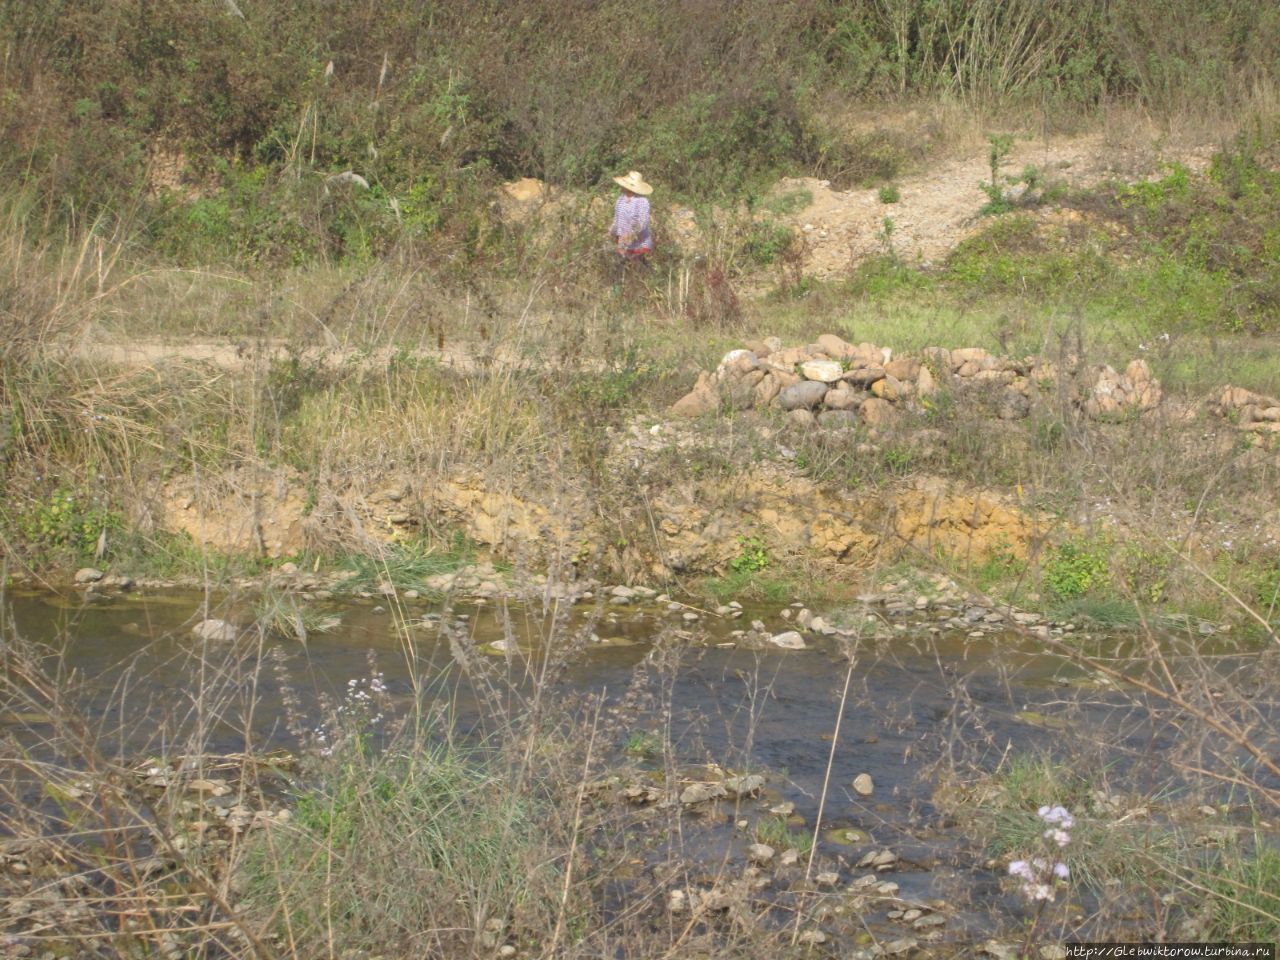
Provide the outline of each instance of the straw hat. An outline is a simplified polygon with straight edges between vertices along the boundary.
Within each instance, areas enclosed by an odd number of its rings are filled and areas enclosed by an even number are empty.
[[[646,183],[639,172],[635,171],[631,171],[624,177],[614,177],[614,182],[623,188],[639,195],[646,196],[652,192],[652,186]]]

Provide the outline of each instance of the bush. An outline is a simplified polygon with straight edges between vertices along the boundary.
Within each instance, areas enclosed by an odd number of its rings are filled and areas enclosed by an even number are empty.
[[[1100,542],[1068,541],[1052,552],[1042,568],[1042,580],[1052,596],[1061,601],[1076,600],[1101,588],[1108,582],[1109,574],[1108,546]]]

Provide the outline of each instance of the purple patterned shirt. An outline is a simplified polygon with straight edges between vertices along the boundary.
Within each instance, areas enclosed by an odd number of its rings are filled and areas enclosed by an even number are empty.
[[[609,232],[616,239],[619,253],[635,255],[651,252],[653,246],[650,228],[650,205],[647,198],[639,195],[628,196],[625,192],[616,201],[614,219]]]

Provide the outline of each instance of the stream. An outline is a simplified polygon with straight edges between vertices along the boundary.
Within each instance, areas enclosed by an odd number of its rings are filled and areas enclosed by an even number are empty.
[[[579,605],[559,634],[592,634],[556,681],[556,695],[595,694],[619,710],[640,669],[649,672],[662,704],[624,718],[623,729],[643,733],[665,728],[679,763],[763,773],[767,784],[753,819],[782,804],[795,806],[792,822],[813,830],[829,777],[818,845],[819,860],[846,884],[872,872],[857,864],[871,852],[892,850],[896,904],[932,904],[947,917],[946,928],[929,932],[950,941],[992,936],[997,915],[1017,916],[1019,905],[1003,876],[963,826],[936,805],[937,786],[993,770],[1020,753],[1070,754],[1066,741],[1080,733],[1093,743],[1111,738],[1121,747],[1112,776],[1132,796],[1167,785],[1159,760],[1177,741],[1178,727],[1142,715],[1140,706],[1058,657],[1045,654],[1027,636],[996,628],[980,636],[924,614],[881,619],[874,634],[861,638],[807,635],[808,650],[747,649],[735,633],[756,618],[787,629],[776,608],[746,608],[739,619],[705,617],[692,627],[650,607]],[[321,704],[337,704],[376,669],[395,703],[412,703],[415,686],[452,703],[452,715],[461,727],[483,727],[483,714],[473,685],[459,668],[439,625],[439,608],[421,604],[394,616],[375,601],[329,603],[339,625],[306,641],[266,639],[278,656],[215,671],[190,655],[202,645],[190,635],[205,598],[194,591],[85,597],[32,592],[8,595],[6,618],[17,634],[61,652],[61,663],[81,679],[86,714],[100,724],[100,737],[122,756],[141,758],[173,751],[193,726],[204,724],[203,740],[213,752],[299,750],[288,728],[283,676],[307,716],[321,717]],[[516,689],[528,688],[528,672],[537,671],[549,620],[539,609],[490,603],[446,610],[458,629]],[[730,818],[719,817],[696,834],[697,857],[710,865],[744,855],[752,837]],[[202,684],[218,696],[236,722],[210,721],[192,707]],[[19,738],[40,727],[40,718],[3,713],[0,724]],[[867,921],[885,937],[902,934],[883,908]],[[852,786],[860,774],[869,777],[874,790],[865,796]],[[490,644],[515,638],[520,648],[500,654]],[[607,745],[621,763],[628,762],[622,741]]]

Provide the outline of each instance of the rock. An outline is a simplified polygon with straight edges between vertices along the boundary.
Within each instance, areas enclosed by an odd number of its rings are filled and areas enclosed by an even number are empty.
[[[912,922],[913,929],[921,930],[943,925],[947,922],[947,918],[940,914],[932,913],[920,917]]]
[[[192,633],[197,639],[208,642],[227,642],[234,641],[238,635],[238,629],[232,624],[227,621],[219,619],[205,619],[195,625],[192,629]]]
[[[858,868],[870,868],[880,871],[886,870],[895,865],[898,861],[897,855],[886,849],[875,851],[870,851],[859,860],[857,864]]]
[[[874,784],[870,775],[866,773],[861,773],[854,778],[852,783],[852,787],[857,794],[862,797],[868,797],[872,795],[874,791]]]
[[[827,410],[839,411],[856,409],[863,401],[865,397],[861,392],[851,389],[843,380],[827,393],[822,401]]]
[[[760,866],[768,865],[774,859],[776,852],[772,846],[762,843],[753,843],[747,849],[747,857],[753,863]]]
[[[682,804],[691,805],[702,803],[715,799],[721,799],[727,796],[727,792],[723,784],[717,782],[711,783],[700,783],[692,783],[682,791],[679,799]]]
[[[916,380],[922,367],[918,360],[911,358],[901,358],[891,361],[885,365],[886,376],[895,378],[900,381],[912,381]]]
[[[700,373],[693,389],[671,407],[671,413],[676,416],[687,418],[695,418],[717,410],[719,403],[719,398],[711,377],[707,372]]]
[[[815,878],[816,884],[820,886],[835,886],[839,881],[839,874],[833,871],[825,871],[817,874]]]
[[[678,889],[669,890],[667,904],[669,912],[676,914],[684,913],[688,907],[688,898],[686,892],[682,889]]]
[[[937,391],[937,385],[933,376],[928,367],[921,366],[918,373],[916,381],[916,389],[918,396],[925,397],[934,395]]]
[[[779,858],[779,865],[783,867],[788,867],[797,865],[800,860],[800,851],[796,848],[792,847],[784,851]]]
[[[839,381],[844,374],[844,370],[839,362],[832,360],[812,360],[801,364],[801,372],[807,380],[831,384]]]
[[[860,412],[863,419],[869,426],[878,429],[890,427],[897,421],[897,414],[890,402],[884,399],[873,397],[865,401],[860,408]]]
[[[812,411],[805,409],[795,409],[786,414],[786,422],[792,426],[806,429],[811,428],[816,424],[816,419]]]
[[[846,382],[853,385],[867,387],[884,378],[885,374],[884,368],[876,363],[851,369],[842,377]]]
[[[755,406],[761,407],[768,406],[778,395],[782,389],[782,385],[777,375],[771,372],[765,375],[752,389]]]
[[[807,645],[802,635],[796,631],[787,631],[772,636],[767,639],[769,643],[782,649],[795,650],[805,649]]]
[[[76,584],[82,584],[95,583],[102,580],[104,576],[103,572],[95,568],[89,567],[78,569],[73,577]]]
[[[1014,960],[1019,956],[1020,948],[1017,944],[1005,944],[991,939],[978,946],[979,953],[992,957],[996,960]]]
[[[729,796],[738,797],[749,797],[757,795],[765,783],[765,778],[761,775],[753,774],[744,776],[733,776],[726,779],[723,784]]]
[[[828,356],[836,360],[851,360],[858,356],[858,349],[838,336],[831,334],[821,334],[816,341],[817,346]]]
[[[800,409],[810,410],[820,405],[829,389],[825,383],[814,380],[806,380],[782,390],[779,395],[779,402],[783,410],[790,411]]]
[[[990,357],[984,348],[959,348],[950,350],[949,359],[953,370],[968,362],[979,364]]]
[[[619,585],[612,588],[609,592],[610,596],[617,599],[626,600],[632,600],[636,595],[635,590],[624,585]]]
[[[816,929],[810,929],[800,933],[797,939],[798,943],[808,946],[819,945],[827,942],[827,936],[823,931]]]
[[[830,409],[820,412],[817,416],[818,425],[826,429],[847,430],[856,429],[862,422],[858,413],[854,410],[840,409]]]
[[[759,364],[758,356],[752,351],[744,349],[735,349],[727,353],[722,359],[717,369],[717,373],[727,373],[731,375],[742,375],[757,368]]]
[[[908,937],[894,940],[884,944],[881,947],[883,955],[894,956],[909,953],[918,946],[918,941],[914,938]]]
[[[890,401],[896,401],[902,399],[904,395],[903,385],[898,379],[886,373],[885,377],[871,384],[871,390],[874,396]]]

